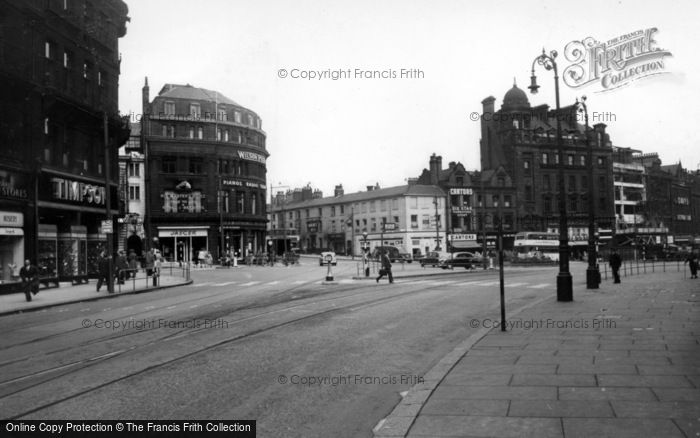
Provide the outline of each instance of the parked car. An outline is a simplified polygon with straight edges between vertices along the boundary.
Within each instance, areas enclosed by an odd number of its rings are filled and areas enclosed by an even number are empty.
[[[427,265],[435,267],[440,265],[441,261],[446,259],[450,257],[449,253],[434,251],[432,251],[421,257],[417,259],[422,267],[424,267]]]
[[[456,267],[462,267],[466,269],[471,269],[477,264],[481,263],[481,257],[472,253],[468,252],[455,252],[449,257],[441,261],[439,266],[443,269],[453,269]]]
[[[320,254],[319,261],[319,266],[323,266],[327,265],[329,260],[332,266],[336,266],[337,264],[336,253],[332,251],[325,251]]]
[[[381,257],[382,252],[386,252],[391,262],[402,261],[403,259],[397,247],[391,246],[378,246],[374,248],[372,254],[372,258],[376,260],[380,260],[380,255]]]
[[[400,257],[402,258],[398,261],[403,262],[412,263],[413,259],[413,258],[412,254],[408,253],[400,253]]]

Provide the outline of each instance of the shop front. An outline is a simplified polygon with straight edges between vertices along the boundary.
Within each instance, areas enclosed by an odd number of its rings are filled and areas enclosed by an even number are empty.
[[[32,207],[29,202],[30,184],[30,178],[24,173],[12,170],[0,168],[0,292],[13,292],[19,284],[19,271],[26,257],[33,260],[31,253],[33,247],[31,240],[34,233],[30,231],[33,227],[30,220]]]
[[[160,249],[166,260],[186,264],[193,262],[198,263],[202,251],[209,252],[208,237],[209,239],[209,226],[158,226],[158,234]]]
[[[23,264],[24,248],[24,241],[25,237],[23,228],[24,224],[24,215],[18,212],[0,211],[0,269],[1,267],[0,283],[9,283],[19,281],[19,270]]]
[[[98,274],[98,264],[100,253],[107,248],[107,235],[101,233],[101,223],[106,217],[106,195],[104,182],[60,173],[46,172],[41,175],[39,182],[39,200],[38,204],[39,218],[37,241],[37,266],[40,272],[40,276],[48,281],[69,281],[73,283],[87,282],[88,278],[95,278]],[[118,212],[114,207],[117,201],[116,186],[112,186],[112,213],[115,217]]]

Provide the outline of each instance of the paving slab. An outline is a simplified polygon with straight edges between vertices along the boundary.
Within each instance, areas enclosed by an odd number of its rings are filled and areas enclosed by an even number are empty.
[[[595,417],[599,418],[616,416],[615,415],[609,401],[585,401],[563,400],[533,400],[527,401],[515,400],[511,402],[508,416],[515,417],[568,417],[572,418],[581,417]]]

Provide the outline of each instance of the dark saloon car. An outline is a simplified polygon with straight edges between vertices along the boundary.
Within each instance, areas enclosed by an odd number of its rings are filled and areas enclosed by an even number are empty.
[[[443,269],[453,269],[456,267],[462,267],[466,269],[471,269],[477,264],[481,263],[481,257],[469,252],[456,252],[449,257],[445,259],[441,262],[439,266]]]

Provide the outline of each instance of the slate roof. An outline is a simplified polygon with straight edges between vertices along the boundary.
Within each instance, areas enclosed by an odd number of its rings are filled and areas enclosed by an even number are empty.
[[[347,194],[337,197],[333,196],[296,202],[288,202],[284,204],[284,209],[308,208],[329,205],[347,204],[351,203],[384,198],[390,198],[402,196],[445,196],[445,192],[440,187],[429,185],[412,184],[385,188]],[[281,208],[275,207],[274,211]]]
[[[198,88],[188,84],[184,85],[176,84],[165,84],[160,93],[159,92],[159,97],[178,99],[199,100],[222,103],[242,107],[241,105],[222,94],[215,91],[202,88]]]

